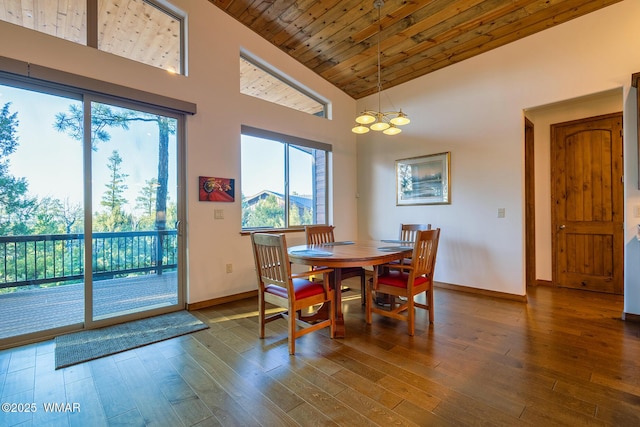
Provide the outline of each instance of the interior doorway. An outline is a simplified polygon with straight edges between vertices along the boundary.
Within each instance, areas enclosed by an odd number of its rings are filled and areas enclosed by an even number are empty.
[[[553,244],[552,205],[551,188],[552,184],[551,171],[551,125],[569,122],[585,118],[607,115],[615,111],[622,111],[624,107],[624,92],[622,88],[616,88],[607,91],[591,94],[580,97],[528,108],[524,110],[523,133],[524,173],[525,211],[525,277],[527,286],[555,286],[553,279]]]

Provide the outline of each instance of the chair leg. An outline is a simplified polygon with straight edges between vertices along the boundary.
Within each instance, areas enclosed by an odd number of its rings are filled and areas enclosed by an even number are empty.
[[[336,305],[335,294],[329,305],[329,309],[330,329],[330,338],[334,339],[335,335],[335,326],[336,320],[335,315],[336,309]]]
[[[361,304],[364,305],[366,304],[366,275],[364,269],[361,273],[360,279],[361,283]]]
[[[427,295],[428,307],[429,307],[428,312],[429,310],[429,323],[432,324],[434,323],[434,313],[433,292],[433,287],[431,289],[426,290]]]
[[[366,306],[366,323],[371,325],[372,321],[372,307],[374,302],[373,299],[373,278],[372,278],[367,281],[367,286],[366,284],[367,289],[366,294],[367,301]]]
[[[265,334],[265,303],[264,299],[262,295],[259,295],[259,328],[259,336],[261,339],[264,338]]]
[[[411,295],[407,295],[407,314],[408,330],[408,334],[413,337],[415,333],[415,314],[414,297]]]
[[[288,317],[288,347],[290,356],[295,354],[296,326],[297,313],[291,310],[289,310],[290,315]]]

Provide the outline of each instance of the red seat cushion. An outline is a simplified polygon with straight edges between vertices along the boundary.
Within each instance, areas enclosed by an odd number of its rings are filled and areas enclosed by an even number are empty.
[[[409,274],[405,272],[395,270],[391,270],[378,277],[378,283],[381,284],[402,288],[407,288],[407,283],[409,276]],[[415,279],[414,286],[416,286],[427,282],[428,280],[425,276],[420,276]]]
[[[324,286],[318,282],[314,282],[304,279],[297,278],[292,280],[296,299],[301,299],[325,293],[324,292]],[[265,287],[265,292],[267,292],[284,298],[288,297],[286,288],[275,285],[269,285]]]

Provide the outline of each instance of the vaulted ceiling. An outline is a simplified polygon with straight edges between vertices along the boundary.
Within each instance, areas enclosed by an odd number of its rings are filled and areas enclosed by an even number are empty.
[[[378,90],[378,74],[377,55],[379,42],[381,54],[381,87],[385,89],[408,81],[618,2],[623,0],[386,0],[380,10],[380,22],[372,0],[209,0],[209,1],[357,100]]]

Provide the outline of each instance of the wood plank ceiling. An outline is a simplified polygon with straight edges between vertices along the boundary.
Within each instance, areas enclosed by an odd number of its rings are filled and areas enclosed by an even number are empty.
[[[387,0],[381,10],[381,20],[378,24],[378,11],[373,5],[373,0],[358,1],[354,0],[208,0],[237,20],[357,100],[378,90],[377,48],[379,39],[381,54],[381,88],[387,89],[554,26],[613,4],[623,0],[425,0],[419,1]]]

